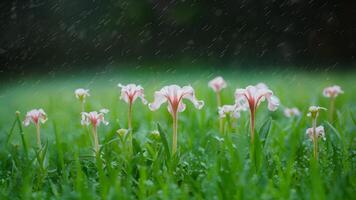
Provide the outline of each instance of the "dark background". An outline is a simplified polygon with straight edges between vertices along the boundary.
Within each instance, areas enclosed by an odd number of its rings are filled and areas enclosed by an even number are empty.
[[[200,62],[216,63],[220,66],[229,66],[251,64],[257,66],[323,66],[337,69],[354,68],[356,64],[356,1],[352,0],[219,0],[187,0],[181,1],[155,0],[0,0],[0,58],[1,72],[37,70],[49,70],[62,67],[75,66],[93,67],[124,62],[136,63],[153,62],[174,62],[180,60],[191,62]]]

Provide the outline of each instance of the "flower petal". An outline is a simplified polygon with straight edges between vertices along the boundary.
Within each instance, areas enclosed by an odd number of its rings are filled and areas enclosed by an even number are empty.
[[[180,102],[178,106],[178,107],[177,111],[179,112],[183,112],[186,108],[186,105],[182,102]]]
[[[190,86],[184,86],[182,89],[182,96],[183,94],[182,98],[184,98],[190,100],[194,105],[197,109],[201,109],[204,105],[204,101],[198,100],[196,99],[194,89]]]
[[[167,101],[167,99],[165,95],[165,94],[162,93],[163,88],[164,89],[163,87],[160,91],[156,91],[154,95],[154,101],[148,105],[150,110],[154,111],[155,110],[159,109],[160,106]]]
[[[267,98],[268,104],[268,108],[270,111],[274,111],[277,110],[280,103],[280,101],[277,97],[272,95],[273,96],[271,96]]]
[[[208,86],[214,90],[215,92],[219,92],[220,91],[224,88],[226,88],[227,85],[224,79],[220,76],[217,77],[213,79],[214,80],[209,81]]]

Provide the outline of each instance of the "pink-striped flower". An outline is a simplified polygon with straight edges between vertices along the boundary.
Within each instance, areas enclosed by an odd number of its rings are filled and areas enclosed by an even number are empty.
[[[42,146],[41,143],[40,130],[40,126],[41,122],[43,125],[47,120],[47,116],[43,109],[34,109],[28,112],[27,113],[23,122],[24,126],[30,126],[28,125],[32,122],[35,125],[37,137],[36,136],[37,141],[37,145],[40,150]]]
[[[332,85],[334,86],[326,87],[323,91],[323,95],[326,97],[330,98],[334,98],[338,96],[340,94],[344,93],[340,86],[336,85]]]
[[[244,89],[237,89],[235,92],[235,98],[236,102],[241,102],[241,100],[246,100],[248,103],[250,110],[255,111],[260,104],[262,102],[266,100],[268,101],[268,108],[270,111],[274,111],[278,108],[279,104],[279,99],[275,96],[274,96],[272,91],[264,84],[260,83],[255,86],[249,86]]]
[[[84,125],[91,125],[95,128],[97,128],[102,122],[104,125],[108,125],[110,123],[106,121],[105,122],[104,115],[110,111],[106,109],[102,109],[98,112],[97,111],[87,112],[82,112],[82,117],[81,124]]]
[[[28,112],[27,113],[25,119],[23,122],[24,125],[27,126],[31,123],[30,122],[34,123],[37,127],[41,122],[42,124],[45,123],[47,120],[47,116],[43,109],[34,109]]]
[[[194,106],[198,109],[200,109],[204,106],[204,102],[196,99],[194,89],[190,86],[185,86],[181,88],[180,86],[176,85],[169,85],[171,86],[166,86],[161,89],[160,91],[156,91],[154,95],[154,100],[153,102],[149,104],[149,108],[153,111],[159,109],[162,104],[166,102],[168,102],[168,110],[172,115],[176,115],[179,112],[183,112],[187,106],[183,103],[183,99],[186,99],[192,102]]]
[[[144,97],[144,89],[140,85],[130,84],[126,85],[118,84],[118,88],[119,86],[121,89],[121,94],[120,99],[124,100],[125,102],[129,104],[128,117],[128,126],[129,130],[132,130],[132,109],[134,101],[138,98],[140,98],[143,104],[147,104],[147,100]]]
[[[131,84],[126,85],[118,84],[118,88],[119,86],[121,89],[121,94],[120,99],[124,100],[126,103],[131,104],[138,98],[140,98],[141,99],[143,104],[147,104],[147,100],[144,97],[144,91],[143,87],[139,85]]]
[[[105,125],[107,125],[110,123],[106,121],[105,122],[104,115],[110,111],[106,109],[102,109],[98,112],[96,111],[88,112],[90,113],[84,112],[82,112],[82,117],[81,124],[84,125],[88,125],[86,126],[92,125],[92,136],[94,140],[94,156],[96,156],[99,152],[100,148],[99,143],[99,138],[97,132],[97,128],[101,123]]]
[[[168,110],[171,115],[173,119],[173,135],[172,154],[174,155],[177,150],[177,141],[178,121],[178,112],[183,112],[187,106],[183,103],[183,99],[186,99],[192,102],[197,109],[201,109],[204,105],[204,102],[196,99],[194,90],[191,86],[187,86],[181,87],[177,85],[164,86],[160,91],[156,91],[154,95],[154,101],[149,104],[149,108],[153,111],[158,109],[163,103],[168,102]]]
[[[279,104],[279,99],[275,96],[274,96],[272,91],[263,83],[260,83],[255,86],[250,85],[244,89],[236,89],[235,94],[235,102],[238,103],[247,103],[249,107],[250,111],[251,136],[251,143],[255,142],[254,141],[255,116],[256,111],[261,102],[267,100],[268,104],[268,108],[270,111],[274,111],[278,108]]]
[[[301,114],[299,110],[300,109],[293,107],[295,108],[285,108],[284,111],[284,115],[289,118],[296,116],[300,116]]]
[[[315,128],[315,138],[323,138],[321,139],[326,140],[325,135],[325,131],[323,126],[319,126]],[[312,141],[314,141],[314,137],[313,128],[308,128],[306,131],[306,133]]]
[[[336,98],[337,96],[344,93],[344,92],[341,88],[341,87],[337,85],[332,85],[334,86],[326,87],[323,91],[323,95],[328,98],[330,99],[329,114],[329,120],[332,124],[334,117],[335,104]]]
[[[215,92],[219,92],[223,89],[227,87],[227,85],[224,79],[220,76],[217,77],[211,80],[208,84],[208,86],[212,88]]]

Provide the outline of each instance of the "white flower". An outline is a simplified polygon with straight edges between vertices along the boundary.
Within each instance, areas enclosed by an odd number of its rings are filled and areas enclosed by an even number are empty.
[[[88,113],[86,112],[82,112],[82,117],[81,124],[84,125],[91,125],[96,128],[97,127],[102,123],[105,125],[107,125],[110,123],[106,121],[105,120],[103,115],[110,111],[106,109],[101,109],[100,112],[94,111]]]
[[[222,118],[224,118],[228,116],[234,118],[240,118],[240,112],[246,110],[246,107],[238,106],[240,105],[236,104],[234,105],[223,105],[223,106],[218,108],[219,117]]]
[[[296,116],[300,116],[301,114],[298,108],[285,108],[284,111],[284,115],[289,118],[292,117]]]
[[[325,131],[323,126],[319,126],[315,128],[316,132],[316,137],[318,138],[320,137],[324,139],[322,140],[326,140],[325,135]],[[314,140],[313,132],[313,128],[309,128],[306,131],[306,133],[309,137],[311,140]]]
[[[308,117],[310,117],[314,118],[318,117],[320,111],[323,110],[327,110],[326,108],[317,106],[310,106],[309,108],[309,112],[307,114]]]
[[[327,87],[323,90],[323,94],[325,97],[332,98],[336,97],[340,94],[344,93],[340,86],[336,85],[328,87]]]
[[[76,98],[83,102],[84,102],[86,97],[89,96],[90,96],[89,91],[89,89],[88,89],[79,88],[75,90],[75,94]]]
[[[225,89],[227,85],[224,79],[220,76],[219,76],[215,78],[208,83],[208,86],[212,88],[215,92],[220,92],[224,87]]]
[[[128,103],[132,104],[137,98],[141,98],[143,104],[146,104],[147,102],[147,101],[144,97],[144,89],[140,85],[130,84],[126,85],[118,84],[118,88],[119,86],[121,89],[121,94],[120,99],[122,99],[127,103]]]
[[[24,125],[27,126],[31,123],[30,122],[34,123],[36,126],[40,124],[38,123],[45,123],[47,120],[47,116],[43,109],[34,109],[28,112],[27,113],[25,119],[23,122]]]
[[[244,89],[236,89],[235,94],[235,101],[236,103],[240,103],[246,100],[248,104],[251,111],[251,112],[255,112],[260,103],[266,100],[267,98],[268,104],[268,108],[270,111],[274,111],[278,108],[279,104],[279,99],[275,96],[274,96],[272,91],[264,84],[260,83],[255,86],[249,86]]]
[[[154,100],[153,102],[149,104],[149,108],[153,111],[159,109],[159,108],[163,103],[168,102],[168,110],[172,115],[176,115],[178,111],[179,112],[183,112],[187,106],[183,103],[183,99],[187,99],[191,101],[197,109],[201,109],[204,105],[204,102],[202,101],[197,100],[195,96],[194,89],[190,86],[185,86],[181,88],[180,86],[176,85],[169,85],[171,86],[166,86],[161,89],[160,91],[156,91],[154,95]]]

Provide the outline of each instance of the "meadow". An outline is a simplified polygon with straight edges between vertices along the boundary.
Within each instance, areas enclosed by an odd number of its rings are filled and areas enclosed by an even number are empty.
[[[0,89],[0,199],[216,199],[356,199],[356,94],[356,72],[314,71],[312,72],[283,70],[277,71],[266,70],[258,71],[224,70],[163,70],[133,69],[117,70],[109,69],[101,72],[92,72],[42,76],[32,76],[3,84]],[[119,128],[127,129],[127,104],[119,99],[120,93],[117,83],[127,84],[131,83],[140,84],[144,89],[146,99],[152,103],[154,92],[166,85],[177,84],[181,86],[190,85],[194,88],[197,99],[205,101],[205,105],[201,110],[195,109],[191,102],[185,101],[187,107],[185,111],[179,114],[178,149],[176,155],[171,155],[172,119],[164,103],[159,110],[153,112],[140,102],[134,102],[132,118],[133,140],[132,152],[127,146],[126,138],[116,132]],[[208,86],[208,81],[219,75],[227,81],[227,87],[222,92],[222,104],[234,104],[234,89],[265,82],[281,102],[277,111],[269,112],[265,101],[259,106],[256,117],[256,143],[255,158],[251,160],[250,145],[249,112],[243,112],[232,126],[227,126],[224,134],[219,133],[219,119],[215,93]],[[340,85],[345,92],[336,98],[334,121],[328,121],[328,111],[321,112],[317,122],[325,128],[325,140],[319,140],[319,160],[313,159],[313,143],[306,134],[306,129],[311,127],[311,120],[307,115],[309,106],[316,105],[329,108],[329,99],[322,95],[323,88],[335,84]],[[110,125],[98,127],[98,134],[101,147],[100,156],[93,157],[90,127],[81,126],[81,106],[74,94],[76,88],[90,88],[90,96],[86,98],[85,111],[97,111],[106,107],[110,112],[104,116]],[[36,128],[32,125],[25,127],[22,122],[28,110],[41,107],[47,114],[48,120],[41,126],[44,160],[39,159],[36,147]],[[298,107],[302,115],[289,118],[284,116],[283,111],[287,107]]]

